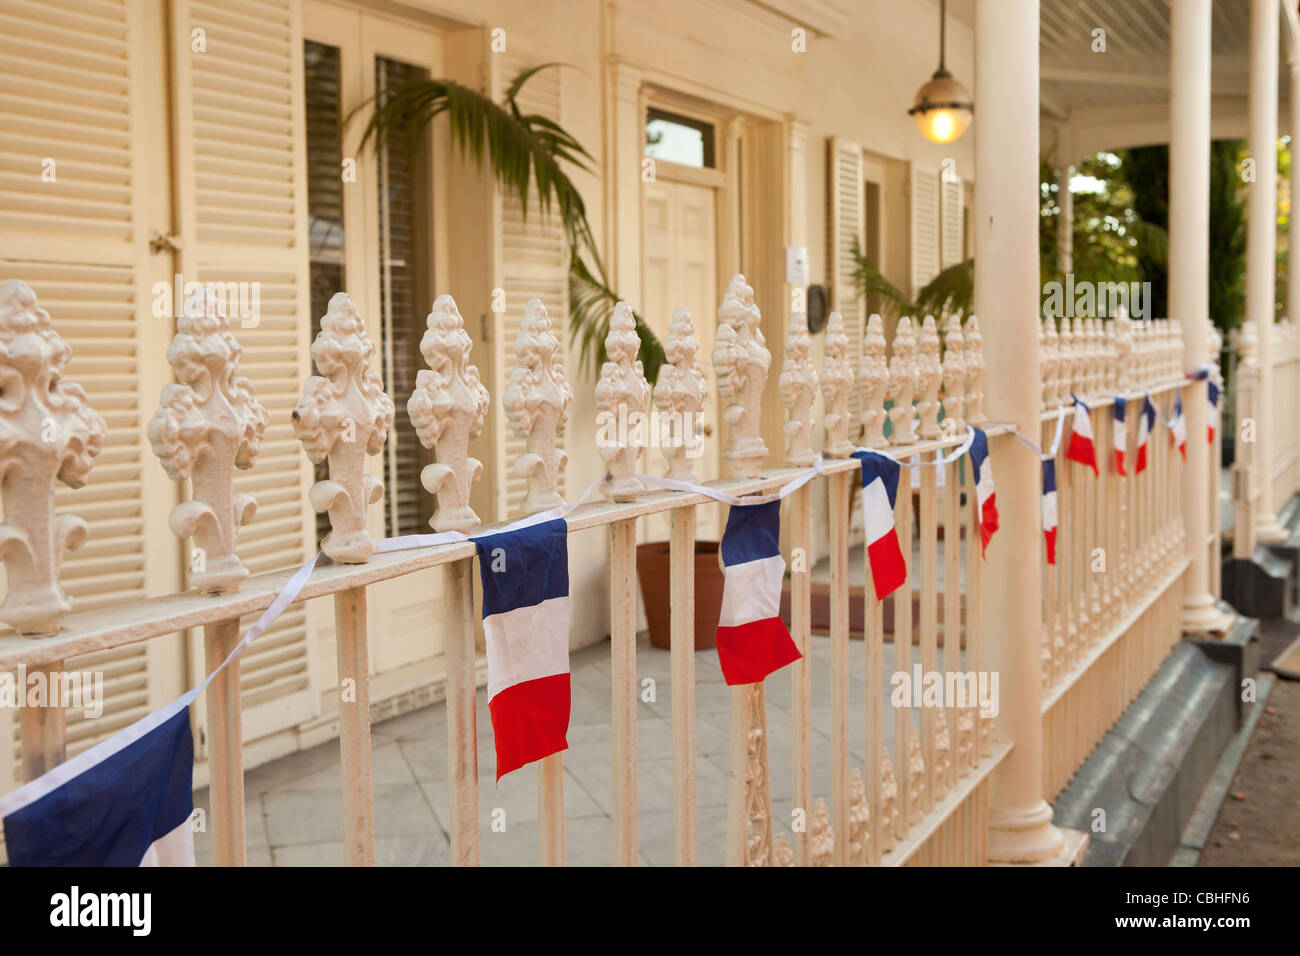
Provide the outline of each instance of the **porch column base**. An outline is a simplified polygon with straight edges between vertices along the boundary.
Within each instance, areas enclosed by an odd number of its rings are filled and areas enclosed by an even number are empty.
[[[1256,538],[1258,543],[1271,545],[1285,543],[1289,537],[1287,530],[1277,521],[1276,515],[1270,513],[1258,516],[1255,527]]]
[[[1221,635],[1230,630],[1235,621],[1235,616],[1220,610],[1213,595],[1207,592],[1185,597],[1182,608],[1181,617],[1182,630],[1186,634],[1201,636]]]
[[[1040,801],[1038,805],[1027,810],[991,810],[989,821],[989,841],[988,862],[992,865],[1024,865],[1067,866],[1074,865],[1081,856],[1087,844],[1087,834],[1052,826],[1053,810],[1046,801]]]

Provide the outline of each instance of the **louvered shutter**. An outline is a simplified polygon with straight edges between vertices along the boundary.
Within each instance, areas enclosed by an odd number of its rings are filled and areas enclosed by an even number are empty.
[[[853,254],[854,248],[863,249],[865,194],[862,149],[856,142],[838,137],[830,139],[828,177],[829,189],[827,223],[828,238],[827,259],[830,276],[831,308],[841,313],[849,341],[849,354],[856,375],[861,353],[864,331],[864,301],[852,278],[856,265]],[[850,411],[855,417],[861,406],[860,390],[854,388],[850,398]]]
[[[940,270],[939,175],[913,161],[911,168],[911,274],[913,298]]]
[[[948,172],[941,177],[941,214],[942,218],[941,241],[941,268],[946,269],[961,262],[963,258],[963,240],[964,192],[962,179],[954,173]]]
[[[146,374],[150,348],[165,341],[150,313],[152,300],[146,196],[165,195],[166,181],[147,165],[156,159],[165,168],[165,154],[150,153],[146,79],[159,51],[142,50],[141,6],[122,0],[59,4],[12,0],[0,10],[0,264],[0,279],[26,280],[74,353],[66,375],[85,387],[90,403],[108,423],[108,437],[84,488],[58,488],[55,508],[84,518],[90,529],[86,546],[63,556],[61,582],[79,613],[172,590],[177,586],[177,550],[165,523],[174,493],[143,441],[144,423],[156,402],[158,376]],[[103,716],[89,721],[76,709],[67,712],[67,753],[74,756],[183,691],[179,636],[70,659],[65,669],[104,673]],[[17,711],[0,710],[0,734],[10,741],[0,762],[0,792],[12,787],[20,770]],[[42,181],[43,162],[53,160],[53,181]]]
[[[504,453],[498,460],[498,520],[521,516],[527,481],[515,471],[514,462],[526,449],[524,441],[515,436],[506,423],[500,400],[518,363],[513,350],[525,304],[532,297],[542,298],[564,356],[569,338],[568,252],[558,212],[543,214],[534,188],[526,219],[518,199],[512,196],[502,196],[501,251],[502,272],[501,287],[506,291],[506,313],[493,316],[497,324],[496,355],[502,374],[496,378],[498,395],[494,395],[490,418],[497,418],[505,430]],[[522,113],[540,115],[562,124],[561,69],[549,68],[531,76],[520,92],[517,100]],[[511,52],[493,55],[495,88],[498,99],[521,70],[547,61]]]
[[[260,316],[254,328],[231,316],[231,327],[243,348],[240,368],[271,417],[254,469],[236,474],[235,488],[256,498],[257,512],[239,534],[238,553],[252,574],[297,565],[314,551],[314,519],[306,497],[313,473],[293,433],[290,417],[310,368],[311,319],[308,270],[301,8],[294,0],[180,0],[173,8],[173,93],[178,209],[183,245],[181,259],[185,282],[260,283]],[[241,659],[244,739],[253,740],[297,724],[317,713],[305,606],[291,607]],[[204,30],[205,52],[192,51],[193,30]],[[193,660],[202,662],[201,641],[195,635]]]

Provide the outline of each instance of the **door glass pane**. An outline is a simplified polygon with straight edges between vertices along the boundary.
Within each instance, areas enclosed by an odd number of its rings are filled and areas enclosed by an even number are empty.
[[[714,147],[714,127],[712,123],[655,109],[649,109],[645,129],[646,145],[644,155],[682,165],[698,168],[715,168]]]
[[[427,522],[432,513],[432,498],[420,483],[420,472],[433,456],[420,445],[404,406],[415,387],[416,373],[425,366],[419,348],[432,298],[432,261],[429,237],[431,160],[427,135],[414,137],[391,136],[377,157],[379,198],[379,260],[383,339],[384,380],[399,410],[385,453],[386,533],[391,536],[428,530]],[[384,57],[375,58],[376,88],[380,90],[428,74],[424,70]]]
[[[314,338],[331,296],[336,292],[345,290],[343,251],[344,229],[342,201],[342,174],[340,50],[336,47],[307,40],[304,45],[304,69],[310,265],[310,296]],[[317,513],[316,520],[317,542],[330,530],[328,513]],[[323,462],[315,466],[315,477],[318,482],[328,478],[328,464]]]

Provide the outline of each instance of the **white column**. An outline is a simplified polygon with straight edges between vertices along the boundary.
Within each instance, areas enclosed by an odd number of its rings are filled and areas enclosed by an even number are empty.
[[[978,0],[976,8],[976,100],[975,279],[976,312],[985,315],[986,411],[991,420],[1014,423],[1026,436],[1038,434],[1041,386],[1037,347],[1040,292],[1038,236],[1039,202],[1039,0]],[[989,544],[980,595],[980,621],[988,646],[988,666],[999,674],[1001,698],[996,732],[1014,745],[991,782],[989,862],[1024,863],[1049,861],[1068,852],[1065,833],[1052,825],[1052,807],[1043,799],[1040,652],[1041,609],[1040,462],[1015,441],[995,441],[1000,529]]]
[[[1209,169],[1210,151],[1210,76],[1204,65],[1211,61],[1211,0],[1181,0],[1170,5],[1171,71],[1169,166],[1169,264],[1168,275],[1169,317],[1181,319],[1184,331],[1184,367],[1190,371],[1208,360]],[[1208,547],[1210,495],[1217,496],[1218,488],[1210,485],[1209,446],[1204,439],[1207,429],[1207,383],[1194,381],[1184,391],[1184,405],[1187,433],[1187,461],[1183,471],[1185,529],[1190,566],[1184,578],[1183,627],[1187,632],[1204,633],[1224,628],[1228,622],[1217,610],[1210,588]]]
[[[1070,184],[1075,168],[1067,164],[1058,171],[1058,188],[1057,201],[1059,212],[1057,227],[1058,256],[1057,263],[1058,270],[1063,276],[1073,272],[1073,227],[1074,223],[1073,202]]]
[[[1254,321],[1257,330],[1260,365],[1260,400],[1256,414],[1257,444],[1255,462],[1261,489],[1256,537],[1264,542],[1285,540],[1285,532],[1277,522],[1272,490],[1273,461],[1273,392],[1272,345],[1274,320],[1276,232],[1276,172],[1278,61],[1278,24],[1280,9],[1277,0],[1252,0],[1250,33],[1249,154],[1255,164],[1255,181],[1250,184],[1248,215],[1246,296],[1246,319]]]

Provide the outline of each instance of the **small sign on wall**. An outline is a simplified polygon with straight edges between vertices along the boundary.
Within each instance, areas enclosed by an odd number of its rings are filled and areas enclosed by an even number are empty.
[[[786,282],[791,285],[798,286],[808,285],[809,263],[808,247],[791,245],[786,247],[786,265],[787,271]]]

